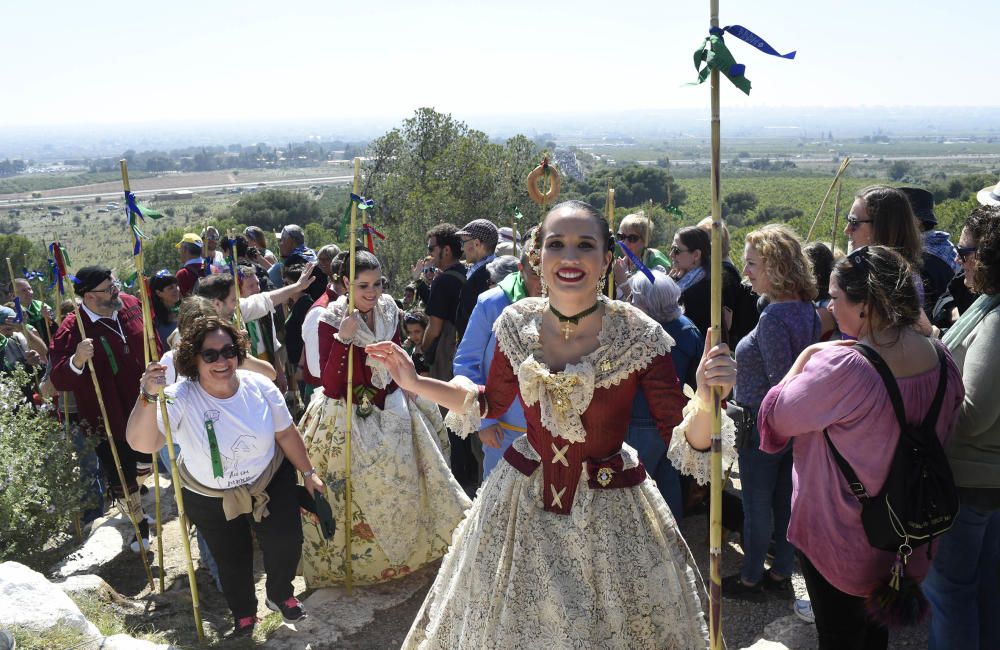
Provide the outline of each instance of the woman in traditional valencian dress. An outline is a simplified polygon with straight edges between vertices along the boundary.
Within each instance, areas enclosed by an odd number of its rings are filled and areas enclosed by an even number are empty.
[[[497,351],[484,389],[458,376],[450,384],[417,376],[407,355],[393,343],[369,345],[368,354],[382,360],[400,386],[448,407],[450,428],[465,435],[476,430],[481,416],[498,417],[519,394],[526,414],[528,433],[516,440],[490,476],[455,535],[453,545],[402,647],[407,648],[526,648],[651,649],[708,647],[703,585],[698,570],[668,508],[631,447],[623,446],[635,391],[642,386],[661,435],[670,442],[668,455],[677,468],[707,481],[711,415],[707,405],[713,384],[728,392],[735,379],[735,364],[724,345],[707,352],[698,369],[698,395],[686,406],[669,354],[672,341],[657,323],[628,304],[603,298],[599,283],[612,259],[608,223],[590,205],[572,200],[549,211],[539,231],[540,269],[549,297],[523,300],[507,308],[496,322]],[[733,424],[727,419],[724,425],[725,452],[732,459]]]
[[[317,472],[330,487],[331,504],[338,524],[334,538],[325,541],[315,525],[305,523],[302,572],[310,588],[334,585],[344,582],[344,542],[346,405],[348,350],[353,343],[353,416],[351,446],[353,581],[360,584],[371,584],[403,576],[445,555],[453,532],[471,502],[454,480],[440,451],[437,436],[443,425],[437,406],[424,399],[409,399],[391,379],[382,365],[368,359],[363,346],[379,341],[400,342],[398,309],[391,296],[382,293],[381,266],[373,254],[359,250],[356,262],[355,311],[348,315],[346,295],[324,309],[318,322],[319,364],[322,387],[314,395],[300,425]]]

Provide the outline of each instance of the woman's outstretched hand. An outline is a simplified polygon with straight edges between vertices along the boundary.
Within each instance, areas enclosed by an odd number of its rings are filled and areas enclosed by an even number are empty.
[[[696,373],[698,391],[706,400],[712,387],[721,387],[724,398],[729,394],[736,382],[736,361],[731,357],[728,345],[721,343],[717,346],[711,347],[712,330],[710,327],[706,333],[704,351]]]
[[[413,362],[409,355],[398,345],[390,341],[383,341],[371,344],[365,347],[366,354],[374,358],[385,366],[392,378],[400,388],[415,393],[414,387],[419,379]]]

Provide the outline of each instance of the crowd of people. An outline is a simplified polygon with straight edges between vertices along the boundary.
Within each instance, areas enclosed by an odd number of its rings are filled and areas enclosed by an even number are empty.
[[[886,648],[890,628],[871,609],[871,599],[898,555],[869,545],[856,483],[875,496],[886,483],[905,422],[928,422],[947,457],[961,506],[950,530],[902,560],[929,603],[931,648],[997,648],[1000,640],[1000,404],[991,373],[1000,351],[1000,197],[984,191],[954,243],[937,228],[932,195],[922,189],[873,186],[858,192],[847,218],[848,253],[802,241],[785,225],[766,225],[744,236],[741,270],[730,261],[728,230],[723,230],[722,344],[710,346],[711,220],[677,230],[666,253],[653,248],[654,222],[642,212],[625,216],[614,231],[597,209],[576,200],[559,203],[536,227],[519,234],[484,219],[438,224],[426,232],[426,251],[394,299],[376,252],[328,245],[313,250],[298,225],[286,224],[272,253],[262,230],[252,225],[230,242],[211,226],[176,241],[178,268],[151,272],[148,283],[153,325],[151,362],[144,359],[143,306],[105,266],[87,266],[71,278],[78,302],[61,305],[62,321],[19,279],[12,288],[24,315],[0,305],[2,369],[36,368],[41,394],[55,396],[78,438],[97,436],[96,457],[81,457],[81,475],[94,499],[80,510],[86,526],[114,500],[139,523],[132,550],[149,552],[152,520],[143,510],[144,479],[177,459],[188,515],[197,529],[200,553],[232,610],[235,634],[248,634],[257,623],[253,579],[253,538],[262,547],[268,606],[293,622],[306,614],[291,588],[297,574],[312,588],[344,583],[371,584],[394,579],[440,560],[441,567],[403,647],[706,647],[708,631],[705,586],[676,522],[705,511],[712,389],[719,386],[729,403],[723,422],[724,470],[739,478],[741,505],[724,513],[725,527],[739,534],[742,568],[721,582],[725,597],[751,600],[782,599],[817,627],[821,648]],[[326,494],[338,523],[331,536],[304,510],[317,494]],[[810,598],[796,602],[790,578],[799,571]],[[164,449],[168,423],[176,448]],[[166,423],[156,405],[166,398]]]

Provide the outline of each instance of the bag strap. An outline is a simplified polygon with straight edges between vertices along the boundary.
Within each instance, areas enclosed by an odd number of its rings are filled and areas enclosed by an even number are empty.
[[[832,442],[827,429],[824,429],[824,437],[837,465],[848,483],[849,488],[856,499],[863,504],[869,497],[865,487],[860,481],[858,477],[844,457],[841,455]]]
[[[940,367],[939,381],[933,401],[929,411],[923,422],[923,426],[924,430],[935,430],[947,383],[947,364],[946,357],[942,348],[940,345],[935,345]]]
[[[872,348],[860,343],[855,343],[852,347],[864,356],[872,365],[880,376],[890,397],[897,420],[901,430],[905,430],[907,426],[905,410],[900,392],[896,381],[884,359]]]

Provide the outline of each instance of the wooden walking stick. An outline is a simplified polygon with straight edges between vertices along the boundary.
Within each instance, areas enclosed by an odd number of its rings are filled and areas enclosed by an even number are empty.
[[[51,329],[49,324],[49,320],[46,316],[44,310],[45,306],[45,300],[44,283],[41,281],[43,276],[37,272],[28,272],[28,254],[24,252],[24,267],[26,275],[25,280],[31,285],[31,276],[39,280],[38,285],[38,290],[39,300],[42,304],[42,311],[41,315],[46,335],[46,340],[51,342]]]
[[[722,531],[722,495],[723,481],[721,455],[721,389],[715,386],[712,391],[712,422],[710,468],[710,600],[709,637],[711,650],[721,650],[723,646],[721,621],[722,613],[721,579]],[[720,172],[721,168],[720,81],[719,71],[713,68],[710,77],[711,115],[711,171],[710,175],[712,224],[711,249],[711,344],[714,348],[721,343],[722,324],[722,229]],[[710,0],[710,25],[715,28],[719,27],[719,0]]]
[[[348,346],[346,406],[345,445],[345,541],[344,565],[346,590],[350,596],[353,586],[352,547],[352,530],[351,523],[353,518],[352,505],[351,450],[352,426],[354,417],[353,406],[353,362],[354,344]],[[356,248],[357,203],[352,196],[349,232],[349,277],[347,314],[353,314],[355,300]],[[354,163],[353,196],[359,191],[360,171],[360,158],[355,157]]]
[[[137,254],[133,256],[136,269],[136,282],[140,288],[140,294],[144,335],[143,339],[144,367],[148,366],[156,349],[155,338],[150,339],[149,335],[152,325],[150,306],[143,273],[143,254],[140,243]],[[161,594],[165,591],[164,576],[165,570],[163,558],[161,493],[160,486],[157,454],[152,454],[152,463],[154,487],[155,509],[155,532],[159,565],[159,590]],[[130,187],[126,161],[122,158],[120,165],[123,188],[125,195],[126,214],[131,218]],[[134,236],[138,242],[139,235],[133,232]]]
[[[833,223],[831,237],[831,251],[835,256],[836,245],[839,223],[839,218],[841,207],[842,181],[838,182]]]
[[[176,461],[173,441],[164,391],[161,386],[158,396],[158,404],[161,412],[171,472],[171,480],[174,490],[183,547],[184,547],[197,636],[200,643],[204,640],[195,570],[192,557],[188,532],[189,528],[183,502],[182,487]],[[136,217],[143,217],[142,210],[131,193],[126,161],[120,159],[120,165],[128,218],[135,239],[134,254],[136,269],[136,281],[138,285],[142,308],[144,336],[144,355],[147,366],[151,360],[156,348],[156,339],[152,316],[151,301],[144,275],[144,260],[141,242],[141,233],[136,226]],[[164,592],[164,577],[165,569],[163,561],[162,532],[159,475],[154,456],[154,486],[156,490],[156,521],[158,550],[160,554],[160,592]],[[153,212],[147,210],[147,215],[151,216]]]
[[[711,344],[713,348],[721,342],[722,306],[722,229],[720,172],[721,166],[720,103],[720,71],[740,90],[749,95],[752,83],[744,76],[745,66],[736,63],[722,38],[727,33],[752,45],[763,53],[792,60],[796,53],[781,54],[756,34],[740,25],[719,27],[719,0],[710,0],[710,31],[701,48],[695,52],[694,62],[698,73],[698,84],[710,78],[711,100],[711,182],[712,204],[711,273]],[[721,606],[721,561],[722,539],[721,504],[723,476],[721,462],[721,389],[717,387],[712,390],[711,408],[713,416],[710,464],[710,613],[709,630],[711,650],[722,650]]]
[[[612,233],[616,233],[615,226],[615,189],[609,186],[607,190],[605,210],[607,220]],[[614,265],[615,261],[613,260],[610,272],[610,278],[607,284],[607,295],[609,299],[614,299],[616,295],[616,288],[614,278]]]
[[[230,249],[230,263],[234,281],[234,287],[236,300],[235,317],[235,325],[238,330],[243,330],[245,326],[242,315],[240,304],[240,287],[239,266],[237,261],[235,240],[231,230],[227,233]]]
[[[20,303],[20,299],[16,296],[15,277],[12,266],[10,257],[5,258],[10,279],[11,293],[16,306],[18,307],[18,316],[20,319],[20,326],[22,334],[23,334],[27,340],[27,314],[25,308]]]

